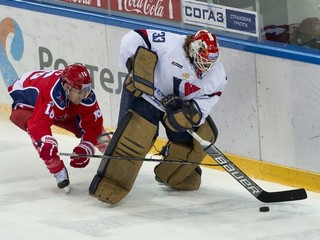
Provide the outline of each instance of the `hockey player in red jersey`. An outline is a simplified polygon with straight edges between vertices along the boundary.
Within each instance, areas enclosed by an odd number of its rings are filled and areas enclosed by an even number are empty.
[[[58,143],[52,135],[51,126],[55,125],[74,133],[77,138],[81,138],[80,143],[73,149],[73,153],[78,154],[94,154],[96,147],[106,147],[97,144],[97,136],[104,132],[102,115],[94,92],[91,87],[92,80],[86,68],[80,64],[73,64],[68,66],[63,70],[56,70],[50,71],[40,70],[25,73],[8,88],[8,91],[13,100],[12,109],[10,120],[21,129],[27,132],[30,136],[34,145],[49,171],[56,179],[58,188],[70,191],[68,172],[63,162],[58,155]],[[83,168],[87,166],[89,162],[89,158],[83,158],[71,156],[70,166],[77,168]]]

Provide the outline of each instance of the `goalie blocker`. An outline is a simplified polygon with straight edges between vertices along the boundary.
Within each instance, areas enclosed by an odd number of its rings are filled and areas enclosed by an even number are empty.
[[[140,97],[144,93],[150,95],[154,95],[154,72],[156,64],[158,60],[158,57],[156,53],[141,46],[139,46],[133,58],[129,58],[126,64],[129,73],[125,81],[124,85],[128,91],[133,93],[135,97]]]

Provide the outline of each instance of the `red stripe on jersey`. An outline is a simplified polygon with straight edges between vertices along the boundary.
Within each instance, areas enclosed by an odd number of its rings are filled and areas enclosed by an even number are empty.
[[[206,94],[206,96],[211,97],[215,96],[219,96],[220,97],[222,93],[223,92],[219,91],[211,94]]]
[[[197,86],[189,83],[185,83],[184,88],[185,96],[187,96],[192,93],[197,91],[201,89]]]

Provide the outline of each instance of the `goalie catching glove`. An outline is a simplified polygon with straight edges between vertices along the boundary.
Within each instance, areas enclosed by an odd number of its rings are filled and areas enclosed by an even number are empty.
[[[173,131],[179,132],[184,131],[191,129],[199,124],[202,118],[202,114],[196,102],[193,100],[184,101],[179,97],[173,94],[169,94],[161,100],[161,102],[166,110],[163,119],[165,124]]]
[[[78,155],[83,155],[81,154],[89,155],[93,155],[95,152],[95,148],[93,144],[87,141],[82,141],[78,146],[73,149],[73,155],[76,155],[70,157],[71,159],[70,166],[74,167],[75,168],[82,168],[86,167],[89,163],[90,158],[89,157],[85,157],[77,156]]]

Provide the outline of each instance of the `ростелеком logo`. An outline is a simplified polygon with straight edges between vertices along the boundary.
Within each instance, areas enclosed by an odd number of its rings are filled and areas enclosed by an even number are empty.
[[[23,36],[20,28],[16,21],[11,18],[4,18],[0,23],[0,37],[1,41],[0,52],[0,72],[6,86],[7,87],[13,83],[18,77],[17,73],[11,63],[9,59],[12,59],[16,61],[20,60],[24,51],[24,47]]]

